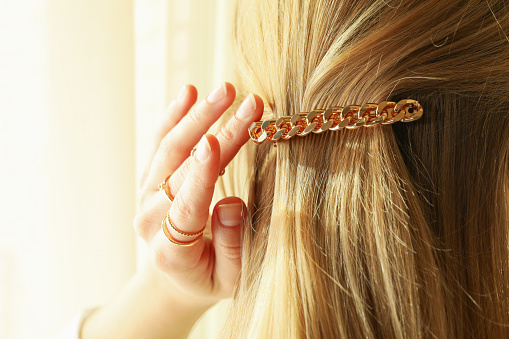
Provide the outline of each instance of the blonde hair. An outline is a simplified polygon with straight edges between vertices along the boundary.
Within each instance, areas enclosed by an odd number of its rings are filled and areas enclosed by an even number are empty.
[[[421,103],[426,111],[420,121],[296,137],[273,148],[267,143],[257,146],[249,142],[231,166],[223,182],[226,192],[247,198],[249,213],[243,237],[243,265],[224,336],[235,338],[467,338],[509,338],[509,278],[508,274],[509,178],[509,55],[509,10],[502,0],[443,1],[333,0],[258,0],[238,3],[235,26],[238,84],[241,95],[259,93],[275,118],[322,107],[413,98]],[[247,190],[243,190],[246,177],[250,181]]]

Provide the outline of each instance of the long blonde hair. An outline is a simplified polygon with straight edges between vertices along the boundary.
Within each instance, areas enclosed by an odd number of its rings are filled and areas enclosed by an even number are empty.
[[[504,0],[396,0],[261,0],[239,2],[236,12],[235,33],[238,82],[241,94],[258,93],[270,108],[267,117],[290,115],[315,108],[410,98],[418,100],[425,109],[424,117],[415,122],[322,133],[279,143],[276,149],[267,143],[257,146],[249,142],[232,165],[235,178],[225,178],[226,192],[247,197],[249,212],[243,238],[243,265],[224,336],[235,338],[498,338],[509,337],[509,278],[508,274],[509,176],[509,9]],[[247,176],[248,190],[241,191]]]

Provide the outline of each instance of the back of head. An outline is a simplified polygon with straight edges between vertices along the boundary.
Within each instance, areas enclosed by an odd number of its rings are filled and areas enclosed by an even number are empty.
[[[263,98],[276,118],[312,109],[411,98],[421,102],[425,116],[415,122],[327,132],[279,142],[277,149],[268,143],[247,145],[251,181],[248,206],[251,213],[244,236],[242,272],[224,335],[236,338],[420,338],[509,337],[509,279],[508,274],[509,172],[509,8],[504,0],[433,0],[417,1],[361,0],[277,1],[240,1],[236,15],[235,41],[237,49],[238,82],[242,93],[255,92]]]

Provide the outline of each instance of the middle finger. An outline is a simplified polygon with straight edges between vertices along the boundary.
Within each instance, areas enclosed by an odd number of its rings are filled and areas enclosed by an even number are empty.
[[[243,145],[249,140],[248,127],[254,121],[260,119],[263,113],[263,100],[257,95],[250,94],[242,103],[235,113],[220,130],[216,135],[219,142],[221,151],[220,168],[224,169],[235,156]],[[188,158],[170,178],[168,183],[170,194],[174,196],[179,190],[186,177],[189,170],[190,163]]]
[[[152,190],[157,190],[157,185],[161,182],[169,175],[176,171],[188,156],[191,150],[208,130],[215,121],[220,117],[233,102],[235,97],[235,89],[233,85],[226,82],[210,93],[208,97],[200,103],[197,109],[187,114],[163,139],[154,157],[153,164],[146,182],[145,188],[152,188]]]

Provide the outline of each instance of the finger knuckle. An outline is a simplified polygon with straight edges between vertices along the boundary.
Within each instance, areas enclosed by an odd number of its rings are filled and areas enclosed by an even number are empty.
[[[222,128],[218,133],[218,139],[224,144],[238,146],[242,146],[240,142],[238,140],[239,138],[237,133],[234,132],[238,129],[233,127],[230,122],[230,124]]]
[[[195,210],[190,203],[189,203],[184,199],[177,199],[179,200],[175,200],[172,206],[173,207],[175,207],[175,209],[180,218],[185,219],[187,219],[195,215]]]
[[[206,190],[214,188],[215,184],[215,181],[210,180],[212,179],[206,180],[209,178],[205,178],[201,170],[195,170],[189,175],[191,175],[193,184],[195,190]]]
[[[216,245],[216,249],[218,250],[228,259],[235,261],[239,260],[241,257],[241,246],[237,245],[228,245],[217,241]]]
[[[214,189],[217,179],[216,177],[212,175],[211,166],[216,166],[209,163],[200,163],[196,159],[194,163],[190,168],[188,172],[189,174],[190,180],[193,184],[191,189],[197,191],[197,192],[205,190]]]
[[[149,239],[151,232],[154,227],[154,221],[150,214],[146,213],[140,213],[135,216],[135,217],[133,221],[133,225],[136,233],[139,237],[145,240]]]
[[[188,158],[181,166],[183,173],[187,173],[191,171],[193,164],[192,159],[190,158]]]
[[[218,140],[219,139],[227,143],[231,143],[234,142],[236,137],[234,132],[227,126],[220,129],[218,136]]]
[[[178,259],[175,255],[163,248],[159,248],[152,251],[152,260],[155,266],[160,270],[170,276],[175,275],[181,273],[189,272],[195,269],[197,265],[189,262],[189,260]]]
[[[208,209],[197,208],[194,198],[191,198],[191,196],[196,197],[200,194],[198,193],[191,193],[190,196],[181,196],[181,199],[176,199],[172,207],[175,206],[176,210],[176,215],[177,213],[179,219],[185,220],[194,219],[192,220],[206,218],[210,215]]]
[[[172,131],[166,135],[162,140],[159,146],[159,151],[163,152],[165,154],[171,153],[170,152],[174,143],[174,137],[175,139],[174,132]]]
[[[172,270],[171,269],[172,263],[170,259],[164,250],[160,249],[158,249],[152,252],[152,259],[156,268],[157,268],[162,271],[167,273]]]
[[[189,162],[187,158],[178,169],[173,173],[168,181],[168,184],[170,191],[174,197],[177,192],[179,192],[182,186],[185,181],[186,177],[189,172]]]
[[[202,111],[201,106],[191,110],[188,116],[191,122],[192,121],[194,123],[199,124],[202,122],[203,116],[201,113]]]

